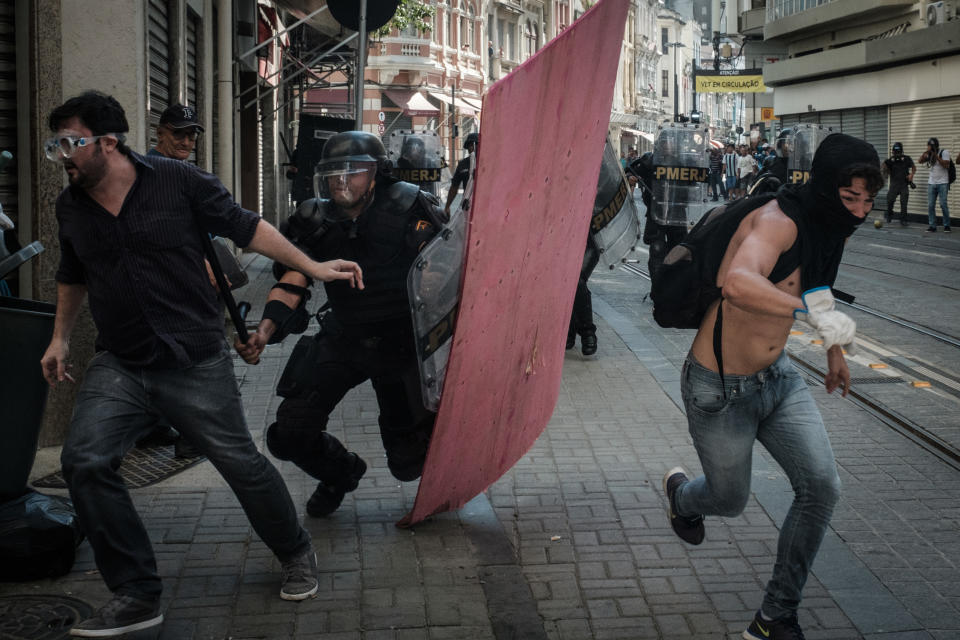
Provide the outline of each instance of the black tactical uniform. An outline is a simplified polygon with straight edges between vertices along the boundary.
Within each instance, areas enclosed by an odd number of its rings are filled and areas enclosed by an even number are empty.
[[[901,226],[907,226],[907,214],[909,191],[908,187],[913,183],[909,178],[911,171],[915,169],[915,165],[911,157],[903,154],[903,145],[898,142],[893,145],[893,155],[883,162],[885,173],[889,173],[890,181],[887,197],[887,206],[885,214],[885,222],[891,222],[893,217],[893,206],[898,196],[900,200],[900,215],[899,219]]]
[[[588,281],[599,261],[599,252],[591,239],[588,235],[586,248],[576,290],[566,344],[566,350],[575,347],[576,337],[579,333],[581,340],[581,350],[584,355],[594,355],[597,350],[596,326],[593,320],[592,301],[592,295],[587,285]]]
[[[332,201],[315,198],[302,203],[295,214],[280,227],[285,236],[316,261],[340,258],[356,261],[363,270],[364,290],[353,288],[345,280],[324,283],[329,309],[320,316],[321,331],[314,336],[301,338],[284,371],[277,390],[284,399],[277,412],[277,421],[267,429],[267,446],[277,458],[289,460],[320,481],[306,508],[314,516],[326,515],[338,507],[345,493],[355,488],[367,465],[325,430],[330,413],[350,389],[370,379],[380,408],[379,426],[391,473],[402,482],[420,477],[435,417],[422,406],[406,277],[422,246],[438,232],[445,219],[436,198],[409,183],[394,181],[381,171],[369,206],[356,219],[345,219]],[[275,264],[275,273],[279,279],[286,269]],[[377,152],[377,160],[385,162],[386,155]]]

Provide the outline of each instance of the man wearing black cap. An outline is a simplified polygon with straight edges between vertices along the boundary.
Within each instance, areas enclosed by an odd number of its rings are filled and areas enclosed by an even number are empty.
[[[176,104],[165,109],[161,115],[157,132],[158,141],[156,147],[147,152],[146,156],[160,156],[185,161],[189,160],[200,134],[205,128],[199,123],[196,109],[180,104]],[[167,444],[172,441],[175,446],[175,456],[179,458],[190,458],[202,455],[194,445],[183,439],[181,435],[161,418],[153,431],[139,441],[137,445],[144,446]],[[209,262],[204,260],[211,286],[216,287],[216,282]]]
[[[188,160],[195,147],[199,135],[204,131],[204,127],[199,123],[197,113],[194,108],[180,104],[176,104],[167,108],[161,115],[157,132],[158,141],[156,147],[150,150],[146,155],[159,155],[180,160]]]
[[[882,172],[885,178],[889,176],[890,184],[887,196],[887,206],[885,217],[887,224],[892,221],[894,203],[899,195],[900,201],[900,226],[907,226],[907,211],[909,194],[908,186],[914,188],[913,179],[916,167],[910,156],[904,155],[902,142],[895,142],[892,148],[892,156],[884,161],[882,167]]]

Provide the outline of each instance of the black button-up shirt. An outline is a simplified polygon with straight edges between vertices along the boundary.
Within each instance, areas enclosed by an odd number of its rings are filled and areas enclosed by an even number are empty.
[[[117,216],[110,214],[82,189],[68,186],[61,194],[56,203],[61,255],[56,281],[66,284],[83,284],[87,286],[90,308],[98,331],[96,350],[107,350],[133,366],[185,368],[215,354],[223,345],[223,316],[216,292],[207,277],[200,232],[207,232],[232,239],[241,247],[250,244],[260,217],[240,207],[217,178],[188,163],[161,157],[147,157],[130,153],[138,175]]]

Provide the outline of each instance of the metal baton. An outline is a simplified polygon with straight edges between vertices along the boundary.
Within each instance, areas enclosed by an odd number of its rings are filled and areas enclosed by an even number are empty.
[[[239,310],[230,290],[225,276],[214,249],[209,235],[201,230],[201,236],[205,252],[218,286],[221,297],[226,306],[236,330],[240,342],[245,344],[249,338],[245,323],[244,315]]]

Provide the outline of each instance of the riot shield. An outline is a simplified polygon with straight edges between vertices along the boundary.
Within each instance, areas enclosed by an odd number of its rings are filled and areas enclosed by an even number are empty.
[[[423,190],[438,196],[443,164],[443,152],[441,140],[436,131],[422,131],[396,130],[388,134],[383,141],[389,158],[393,163],[393,176],[401,180],[416,184]]]
[[[829,135],[836,132],[832,127],[827,127],[817,124],[799,124],[791,126],[791,132],[786,138],[782,154],[787,156],[788,183],[804,183],[809,179],[814,155],[821,142]]]
[[[635,249],[640,239],[639,217],[629,184],[620,165],[615,149],[608,138],[605,145],[590,229],[590,240],[598,251],[600,262],[609,269],[616,268],[627,254]]]
[[[708,187],[709,179],[709,133],[699,125],[684,123],[669,123],[660,127],[654,149],[652,191],[654,204],[650,213],[654,220],[662,225],[686,226],[695,222],[709,207]]]
[[[438,235],[427,244],[412,267],[407,277],[408,297],[412,305],[411,309],[416,342],[422,395],[424,406],[431,411],[437,411],[442,392],[445,373],[452,343],[452,338],[460,296],[460,284],[466,237],[468,216],[463,208],[452,213],[451,220]]]

